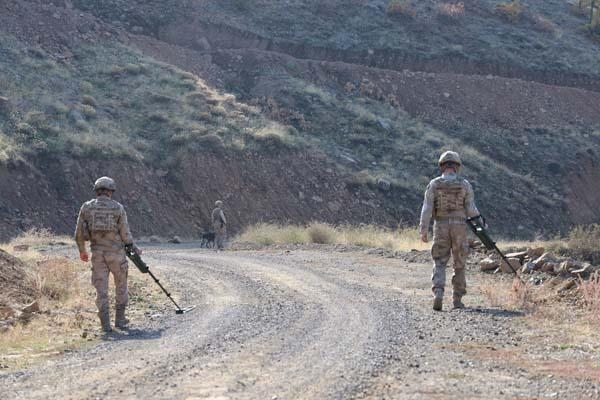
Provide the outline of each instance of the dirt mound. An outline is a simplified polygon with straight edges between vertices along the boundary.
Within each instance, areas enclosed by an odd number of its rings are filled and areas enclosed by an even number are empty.
[[[0,249],[0,307],[15,304],[25,304],[31,301],[35,295],[35,290],[30,281],[27,279],[26,266],[22,261],[14,257]]]

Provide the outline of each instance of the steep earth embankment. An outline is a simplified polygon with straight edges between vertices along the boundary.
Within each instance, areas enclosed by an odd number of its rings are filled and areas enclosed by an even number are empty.
[[[465,154],[465,174],[474,184],[479,202],[499,231],[523,236],[563,231],[573,224],[599,221],[592,208],[598,179],[594,160],[600,151],[600,99],[585,59],[567,75],[563,68],[523,69],[522,57],[505,68],[487,69],[476,59],[449,62],[445,57],[424,62],[409,51],[384,47],[351,51],[334,46],[318,46],[312,37],[304,43],[245,30],[236,18],[230,25],[211,15],[181,14],[192,1],[155,19],[160,7],[152,2],[123,10],[121,19],[112,18],[124,5],[118,2],[57,1],[44,3],[11,0],[0,9],[0,34],[5,34],[6,74],[0,78],[1,139],[7,144],[0,172],[4,186],[17,188],[0,202],[3,219],[0,234],[4,239],[33,226],[48,226],[60,232],[71,232],[78,205],[90,196],[89,187],[97,175],[115,174],[121,188],[118,198],[127,206],[137,235],[193,235],[208,222],[208,213],[215,198],[226,200],[234,231],[257,221],[302,222],[318,219],[336,223],[416,224],[423,187],[436,173],[435,159],[443,149],[454,148]],[[397,65],[397,50],[409,63]],[[48,79],[34,86],[41,73]],[[531,38],[545,43],[536,32]],[[501,33],[505,27],[493,25]]]
[[[394,205],[387,197],[378,198],[363,189],[354,189],[348,184],[352,178],[336,170],[335,166],[321,157],[291,153],[269,156],[253,153],[240,154],[223,152],[218,154],[201,154],[183,161],[179,167],[170,170],[149,168],[142,163],[126,160],[107,162],[64,158],[60,159],[37,160],[35,164],[20,162],[0,170],[0,186],[13,188],[2,199],[0,206],[3,216],[2,237],[6,239],[17,232],[40,226],[49,226],[60,232],[70,233],[74,228],[80,204],[93,196],[92,183],[98,175],[106,174],[117,177],[119,188],[115,198],[125,205],[134,234],[138,237],[158,234],[166,236],[179,235],[190,238],[197,237],[201,229],[209,229],[210,213],[217,198],[225,201],[227,215],[234,234],[239,228],[262,220],[301,223],[306,223],[316,219],[334,223],[354,223],[359,222],[392,225],[403,219],[414,218],[410,210]]]

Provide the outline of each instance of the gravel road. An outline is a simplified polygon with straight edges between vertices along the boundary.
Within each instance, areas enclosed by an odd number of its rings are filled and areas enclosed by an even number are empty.
[[[170,314],[131,329],[129,334],[115,333],[93,349],[77,351],[22,372],[0,373],[0,391],[2,399],[99,399],[122,398],[172,399],[460,399],[599,398],[597,384],[585,379],[563,378],[537,373],[530,369],[494,358],[475,356],[474,350],[497,352],[533,351],[523,347],[523,317],[518,313],[486,308],[484,299],[476,296],[466,297],[467,309],[450,311],[450,298],[444,305],[444,312],[436,313],[431,310],[429,283],[430,266],[420,261],[411,262],[353,251],[347,253],[318,250],[229,251],[220,253],[185,247],[158,247],[146,252],[145,257],[153,269],[185,304],[198,304],[197,310],[182,316]],[[478,275],[469,274],[469,284],[477,284]]]

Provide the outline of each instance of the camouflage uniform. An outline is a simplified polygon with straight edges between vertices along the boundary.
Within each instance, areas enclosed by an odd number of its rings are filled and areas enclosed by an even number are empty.
[[[431,218],[434,218],[433,241],[431,252],[434,263],[432,279],[432,289],[441,309],[441,301],[444,291],[446,276],[446,267],[451,254],[453,258],[454,273],[452,278],[454,307],[462,307],[461,299],[466,293],[465,263],[469,251],[467,239],[467,231],[466,218],[480,215],[474,201],[474,193],[471,185],[467,180],[454,173],[444,173],[439,177],[433,179],[429,184],[426,190],[420,221],[420,235],[427,235]],[[460,159],[455,152],[446,152],[440,160],[440,164],[449,158],[460,163]],[[446,153],[452,153],[449,157]]]
[[[215,203],[216,208],[212,212],[212,223],[213,229],[215,233],[215,243],[218,249],[223,249],[226,236],[226,226],[227,222],[222,207],[223,204],[220,200]]]
[[[83,204],[79,213],[75,235],[75,239],[80,252],[85,254],[85,240],[91,241],[92,260],[92,282],[97,292],[96,303],[102,326],[105,331],[110,331],[109,300],[108,290],[109,282],[109,273],[113,274],[116,292],[116,325],[123,328],[126,326],[125,309],[128,303],[128,289],[127,285],[128,267],[124,249],[125,245],[133,244],[133,239],[129,227],[125,210],[121,204],[105,195],[100,196]]]

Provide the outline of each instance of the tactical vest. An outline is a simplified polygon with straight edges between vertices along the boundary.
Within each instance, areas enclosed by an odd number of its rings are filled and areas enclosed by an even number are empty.
[[[437,182],[435,189],[434,206],[434,218],[459,218],[464,219],[467,217],[465,207],[465,200],[467,193],[467,188],[462,180],[451,182],[445,182],[441,180]]]
[[[89,209],[88,224],[88,228],[91,234],[98,233],[105,233],[112,232],[116,233],[118,230],[118,220],[120,213],[120,208],[118,207],[116,202],[110,201],[104,201],[94,200]]]

